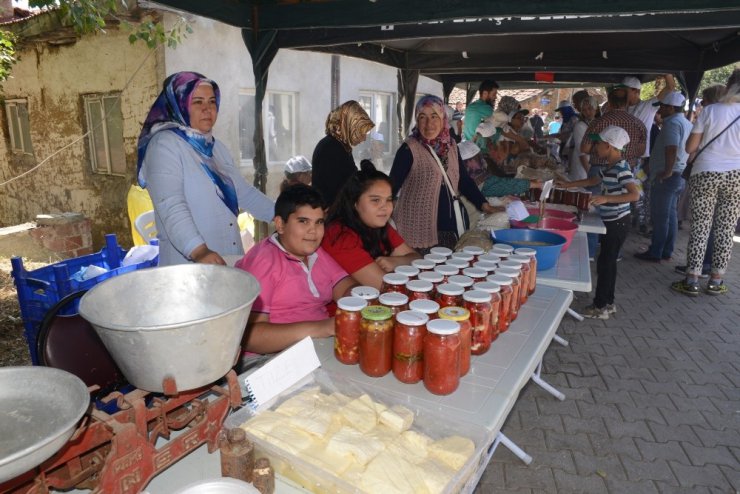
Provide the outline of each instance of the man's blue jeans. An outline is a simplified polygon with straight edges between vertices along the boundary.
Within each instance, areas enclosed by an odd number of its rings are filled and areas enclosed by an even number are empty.
[[[677,171],[668,178],[662,180],[654,179],[651,184],[651,210],[653,229],[650,247],[648,251],[651,257],[658,259],[666,259],[672,257],[678,228],[677,211],[677,204],[679,196],[684,186],[684,180]]]

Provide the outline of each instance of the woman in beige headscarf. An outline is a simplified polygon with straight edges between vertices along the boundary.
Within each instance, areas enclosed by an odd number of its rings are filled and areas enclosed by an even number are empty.
[[[319,141],[315,148],[312,159],[313,171],[313,186],[321,192],[327,207],[333,203],[343,185],[357,171],[357,167],[352,156],[352,148],[365,140],[368,133],[375,125],[357,101],[351,100],[342,104],[328,115],[326,123],[326,136]]]

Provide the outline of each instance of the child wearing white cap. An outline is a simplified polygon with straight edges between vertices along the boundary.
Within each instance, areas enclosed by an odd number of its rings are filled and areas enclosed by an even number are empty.
[[[306,185],[310,185],[312,181],[312,165],[306,157],[300,155],[291,158],[287,161],[284,168],[285,178],[279,187],[281,191],[285,190],[288,186],[294,185],[298,183],[302,183]]]
[[[593,304],[584,309],[583,316],[593,318],[608,319],[610,314],[615,314],[614,296],[617,274],[617,258],[628,233],[630,224],[630,203],[639,199],[639,192],[630,168],[623,156],[623,151],[630,140],[626,130],[616,126],[608,126],[598,134],[589,134],[590,138],[594,141],[599,158],[606,160],[607,164],[598,176],[571,182],[559,182],[559,185],[567,187],[587,187],[601,184],[602,194],[593,196],[590,203],[599,207],[600,215],[606,227],[606,233],[600,236],[601,247],[597,263],[597,284]]]

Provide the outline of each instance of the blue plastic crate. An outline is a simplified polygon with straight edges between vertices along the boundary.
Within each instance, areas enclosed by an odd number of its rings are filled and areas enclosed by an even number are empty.
[[[127,252],[117,244],[116,234],[107,234],[106,239],[106,246],[97,253],[66,260],[31,271],[25,271],[21,257],[11,258],[12,271],[24,327],[24,335],[28,343],[33,364],[38,366],[37,337],[41,322],[48,311],[65,296],[80,290],[87,290],[106,279],[135,270],[156,266],[157,259],[130,266],[122,267],[121,264]],[[71,277],[83,267],[94,265],[109,270],[99,276],[83,281],[77,281]],[[57,313],[64,315],[77,314],[79,297]]]

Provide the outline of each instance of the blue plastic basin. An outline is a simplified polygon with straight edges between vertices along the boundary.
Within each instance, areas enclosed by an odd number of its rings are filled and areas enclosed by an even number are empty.
[[[491,232],[494,243],[503,243],[511,245],[515,247],[525,247],[534,249],[536,251],[537,265],[537,272],[542,271],[552,268],[558,261],[561,249],[566,242],[566,238],[561,235],[553,233],[549,231],[525,229],[504,229]],[[547,245],[532,245],[531,242],[541,242],[549,244]]]

